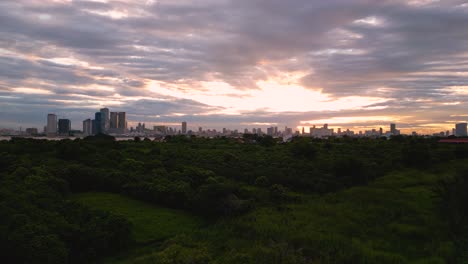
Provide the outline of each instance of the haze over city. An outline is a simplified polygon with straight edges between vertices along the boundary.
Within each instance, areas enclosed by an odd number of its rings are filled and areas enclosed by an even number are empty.
[[[468,121],[468,30],[468,3],[464,1],[335,0],[329,1],[293,0],[203,0],[115,1],[19,0],[0,2],[0,128],[36,127],[42,129],[48,113],[72,120],[73,127],[80,129],[83,120],[93,115],[96,109],[107,107],[126,113],[130,127],[144,121],[149,126],[162,124],[171,126],[186,121],[194,128],[199,127],[240,129],[264,126],[297,127],[328,124],[333,128],[343,127],[358,130],[387,127],[389,123],[396,123],[403,133],[428,133],[451,130],[455,123]]]

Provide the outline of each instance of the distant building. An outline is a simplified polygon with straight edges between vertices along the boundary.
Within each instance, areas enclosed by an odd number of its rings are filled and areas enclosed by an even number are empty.
[[[282,136],[288,136],[293,134],[293,132],[292,128],[288,128],[286,125],[284,132],[284,135]]]
[[[89,136],[93,134],[93,125],[92,125],[93,123],[91,119],[87,119],[83,121],[83,135],[85,136]]]
[[[112,130],[116,130],[119,126],[119,113],[117,112],[110,112],[110,118],[109,129]]]
[[[57,116],[54,114],[48,114],[47,121],[47,136],[55,136],[57,133]]]
[[[185,122],[182,122],[182,134],[187,134],[187,122],[183,121]]]
[[[110,121],[109,110],[108,108],[102,108],[101,110],[100,108],[101,118],[101,133],[107,133],[109,129],[110,125]]]
[[[136,132],[139,133],[144,133],[146,130],[145,123],[138,123],[137,127],[136,128]]]
[[[127,131],[127,127],[126,112],[119,112],[118,115],[118,133],[122,133],[122,134],[126,132]]]
[[[70,134],[71,126],[71,121],[68,119],[59,119],[58,122],[58,131],[60,135],[64,135],[68,136]]]
[[[328,126],[328,124],[323,124],[325,125],[321,128],[316,128],[318,127],[314,126],[311,128],[309,133],[311,137],[318,137],[316,138],[327,137],[332,136],[334,132],[333,129],[329,129]]]
[[[37,135],[38,133],[38,129],[36,128],[26,128],[25,132],[27,133],[25,134],[32,135]]]
[[[100,134],[102,133],[101,116],[101,112],[96,112],[95,115],[95,117],[93,125],[93,134],[95,135]]]
[[[390,124],[390,134],[395,136],[396,135],[400,135],[400,130],[397,130],[396,128],[396,124]]]
[[[458,123],[460,124],[456,124],[455,131],[455,136],[460,137],[464,137],[468,136],[467,127],[468,124],[466,123]]]
[[[162,135],[166,135],[168,132],[168,130],[166,126],[154,126],[154,131],[159,134]]]
[[[272,136],[274,135],[274,128],[273,127],[269,127],[268,129],[267,127],[267,135]]]

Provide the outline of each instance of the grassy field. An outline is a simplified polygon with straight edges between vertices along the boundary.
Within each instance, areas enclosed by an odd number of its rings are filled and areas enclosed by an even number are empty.
[[[133,232],[136,242],[143,243],[154,241],[158,241],[172,237],[179,234],[189,233],[199,228],[202,224],[202,220],[187,213],[182,211],[155,206],[117,194],[94,192],[89,193],[82,193],[73,195],[72,199],[80,202],[92,208],[110,212],[124,216],[132,223]]]

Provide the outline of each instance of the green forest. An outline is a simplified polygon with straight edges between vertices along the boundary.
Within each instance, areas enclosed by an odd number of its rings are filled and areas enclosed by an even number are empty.
[[[181,136],[167,137],[163,143],[141,138],[117,141],[111,136],[99,135],[82,139],[54,141],[20,138],[0,142],[0,258],[2,263],[94,263],[215,264],[338,263],[391,264],[396,263],[433,264],[468,263],[468,145],[439,143],[437,138],[395,136],[391,138],[340,138],[318,139],[298,137],[286,144],[272,137],[248,136],[240,139],[219,137],[211,139]]]

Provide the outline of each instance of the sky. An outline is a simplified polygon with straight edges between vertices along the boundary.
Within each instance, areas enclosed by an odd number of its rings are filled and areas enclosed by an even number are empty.
[[[1,0],[0,5],[0,128],[44,127],[48,113],[55,113],[61,118],[71,119],[73,128],[81,129],[82,121],[93,116],[99,108],[108,107],[112,111],[126,111],[130,125],[143,121],[149,126],[160,124],[179,126],[181,121],[187,121],[189,128],[246,128],[271,126],[300,128],[327,123],[331,126],[360,130],[383,127],[387,131],[389,123],[394,122],[404,132],[432,133],[451,129],[455,123],[468,121],[468,1],[448,0],[141,0]]]

